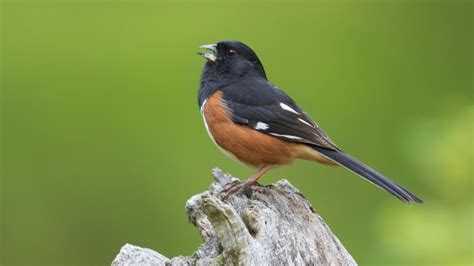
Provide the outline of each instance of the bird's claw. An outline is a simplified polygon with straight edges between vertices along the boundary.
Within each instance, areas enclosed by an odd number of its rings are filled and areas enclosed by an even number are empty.
[[[236,183],[232,184],[227,188],[222,191],[222,192],[226,194],[222,197],[223,200],[227,200],[229,198],[234,195],[238,195],[242,193],[247,189],[251,187],[256,182],[247,182],[249,181],[241,183]]]

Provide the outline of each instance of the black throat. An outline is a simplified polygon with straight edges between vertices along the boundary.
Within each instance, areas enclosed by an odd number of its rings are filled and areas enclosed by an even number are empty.
[[[245,69],[245,71],[240,72],[236,73],[224,64],[220,62],[213,62],[207,61],[202,71],[199,85],[198,100],[199,107],[200,109],[207,98],[213,94],[216,90],[224,88],[232,84],[245,81],[251,79],[262,79],[266,80],[266,75],[264,70],[260,63],[258,67],[253,66]]]

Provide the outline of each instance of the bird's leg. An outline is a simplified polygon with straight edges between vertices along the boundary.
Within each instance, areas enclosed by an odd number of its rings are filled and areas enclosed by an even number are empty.
[[[227,193],[226,194],[224,198],[225,199],[226,199],[235,194],[239,194],[245,190],[246,188],[250,187],[256,183],[258,179],[264,175],[270,168],[272,166],[268,165],[267,165],[260,167],[251,177],[244,182],[233,186],[223,191]]]
[[[255,174],[251,176],[248,180],[244,182],[244,186],[249,187],[255,184],[259,178],[263,176],[270,168],[269,164],[264,166],[259,168],[255,173]]]

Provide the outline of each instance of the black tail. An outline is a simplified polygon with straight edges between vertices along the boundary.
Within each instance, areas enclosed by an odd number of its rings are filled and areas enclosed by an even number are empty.
[[[376,171],[363,163],[340,151],[332,150],[317,146],[311,146],[315,150],[331,160],[336,162],[342,166],[352,171],[393,195],[405,203],[409,203],[413,202],[422,203],[423,201],[419,198],[401,186],[396,183],[392,180]]]

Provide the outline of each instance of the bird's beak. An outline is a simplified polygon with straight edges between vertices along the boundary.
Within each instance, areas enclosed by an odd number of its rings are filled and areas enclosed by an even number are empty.
[[[207,45],[203,45],[198,48],[204,49],[208,49],[207,50],[211,51],[211,53],[205,52],[198,52],[197,54],[202,56],[208,60],[214,62],[215,62],[217,58],[216,53],[217,53],[216,44],[211,44]]]

